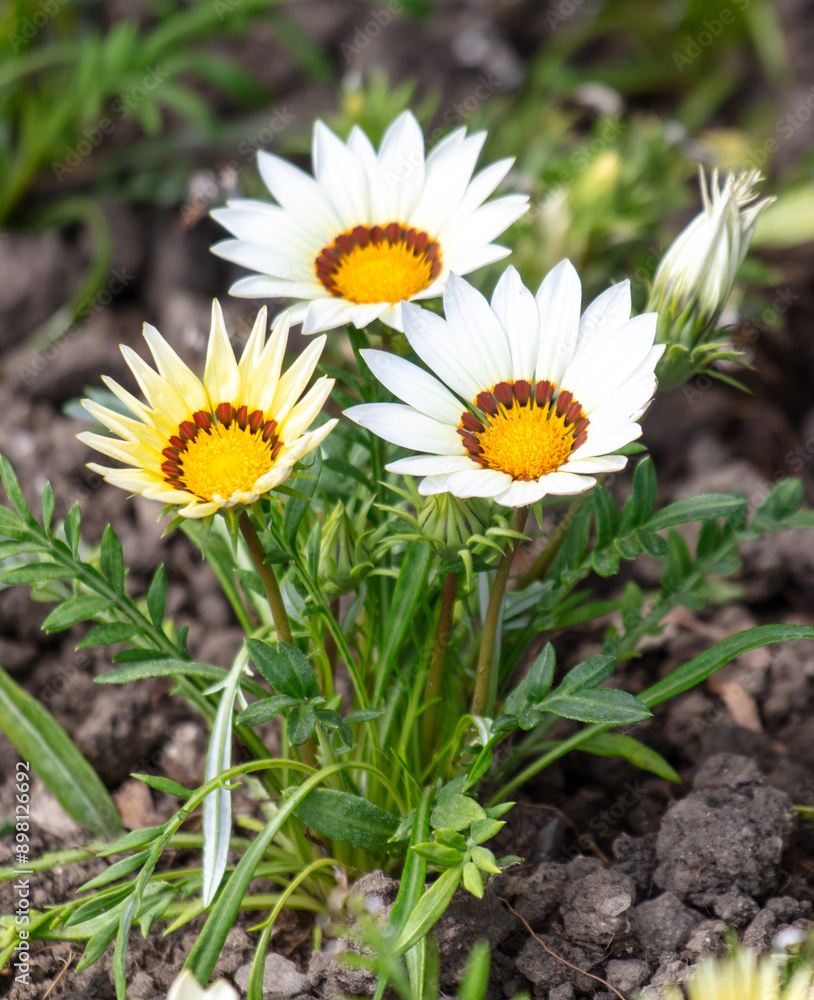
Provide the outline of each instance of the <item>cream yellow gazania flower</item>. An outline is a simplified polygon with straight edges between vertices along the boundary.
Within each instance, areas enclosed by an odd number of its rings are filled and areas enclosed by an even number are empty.
[[[206,990],[201,986],[190,971],[186,970],[179,975],[173,982],[167,996],[167,1000],[238,1000],[238,993],[223,980],[219,980]]]
[[[422,496],[447,492],[459,498],[487,497],[506,507],[528,506],[547,495],[572,495],[593,487],[596,474],[622,470],[628,460],[615,452],[641,435],[639,420],[657,389],[654,369],[664,345],[653,346],[657,315],[645,314],[631,318],[630,283],[622,282],[605,291],[581,314],[581,285],[574,267],[566,259],[547,275],[534,297],[511,266],[497,283],[491,303],[463,279],[451,274],[444,293],[445,319],[405,302],[405,333],[411,346],[433,375],[394,354],[371,350],[361,352],[372,372],[403,403],[366,403],[346,409],[346,416],[385,440],[420,453],[387,464],[390,472],[423,477],[417,487]]]
[[[508,255],[509,249],[492,242],[529,208],[527,195],[509,194],[484,204],[512,166],[513,158],[502,159],[472,176],[487,133],[466,136],[466,128],[455,129],[426,155],[421,127],[411,112],[404,112],[388,127],[377,152],[361,128],[354,127],[345,143],[319,120],[314,127],[312,153],[314,177],[265,150],[258,153],[258,170],[278,205],[255,200],[234,200],[211,215],[236,237],[214,245],[213,253],[258,273],[235,282],[230,294],[249,298],[286,297],[298,300],[292,308],[292,323],[303,322],[303,333],[314,333],[351,323],[360,329],[378,318],[387,325],[402,331],[402,301],[439,297],[449,273],[465,274]]]
[[[748,948],[740,947],[735,953],[719,960],[710,957],[704,960],[688,981],[685,987],[689,1000],[814,1000],[814,972],[809,965],[801,965],[786,985],[782,986],[781,970],[771,956],[764,956],[759,962]],[[669,996],[670,1000],[681,1000],[682,994],[675,989]]]
[[[122,470],[89,463],[109,484],[165,503],[181,505],[180,516],[202,518],[228,507],[250,504],[285,480],[299,459],[319,445],[338,421],[331,419],[313,431],[308,430],[328,399],[335,380],[322,376],[300,400],[323,349],[326,337],[315,339],[286,372],[281,373],[290,322],[287,312],[278,319],[266,344],[267,309],[262,308],[238,363],[230,344],[219,303],[215,299],[203,383],[191,371],[153,326],[144,324],[144,336],[159,370],[155,371],[127,345],[121,349],[149,405],[145,405],[109,377],[102,380],[135,417],[125,416],[89,399],[81,401],[90,414],[119,437],[114,438],[90,432],[77,435],[85,444],[128,466]]]

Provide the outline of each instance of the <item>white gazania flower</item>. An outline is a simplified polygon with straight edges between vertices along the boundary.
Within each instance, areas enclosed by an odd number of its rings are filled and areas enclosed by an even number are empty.
[[[729,298],[738,272],[749,247],[759,215],[775,199],[771,196],[754,203],[757,196],[755,188],[761,177],[757,170],[728,174],[721,186],[717,169],[713,171],[708,191],[705,173],[700,168],[700,187],[704,208],[679,235],[668,249],[655,274],[650,302],[652,308],[678,318],[688,309],[697,307],[696,336],[714,322]]]
[[[251,200],[236,200],[211,214],[236,237],[213,246],[215,254],[260,273],[236,281],[230,293],[247,298],[286,297],[301,300],[292,308],[292,322],[303,322],[303,333],[314,333],[350,323],[361,329],[377,318],[395,329],[402,330],[401,301],[438,297],[450,272],[464,274],[506,256],[510,250],[491,242],[528,209],[526,195],[506,195],[483,205],[504,177],[514,160],[502,159],[472,176],[486,133],[466,137],[465,127],[452,132],[425,157],[423,132],[413,114],[404,111],[388,128],[377,152],[362,130],[355,126],[345,144],[322,121],[315,122],[312,153],[314,177],[269,152],[258,151],[258,165],[263,180],[279,204]]]
[[[185,970],[173,981],[167,996],[167,1000],[238,1000],[238,993],[223,980],[219,980],[208,989],[204,989],[189,970]]]
[[[82,400],[84,407],[118,438],[87,432],[77,435],[84,443],[129,467],[120,470],[89,463],[108,483],[162,502],[182,505],[179,515],[201,519],[223,508],[250,504],[285,480],[300,457],[317,447],[337,423],[335,419],[308,431],[330,394],[334,380],[322,376],[300,400],[323,349],[326,337],[315,339],[286,372],[280,374],[290,326],[288,313],[281,315],[264,345],[267,317],[265,306],[260,312],[238,363],[231,347],[219,303],[215,299],[203,383],[188,368],[154,327],[144,324],[144,335],[156,364],[157,372],[126,345],[121,349],[147,401],[145,405],[111,379],[103,377],[104,382],[134,416],[125,416],[91,400]]]
[[[425,495],[448,492],[458,497],[491,497],[508,508],[528,505],[548,494],[572,495],[595,485],[594,474],[622,470],[627,458],[611,454],[640,435],[639,419],[656,390],[654,367],[664,347],[653,345],[656,322],[655,313],[630,318],[631,306],[628,281],[613,286],[591,303],[580,319],[581,287],[576,271],[566,259],[547,275],[534,298],[511,266],[503,273],[490,303],[464,280],[451,275],[444,294],[446,320],[412,305],[405,305],[405,332],[414,351],[444,383],[400,357],[379,351],[364,351],[365,360],[379,380],[404,403],[361,404],[345,412],[353,420],[391,443],[423,453],[389,463],[389,471],[423,477],[418,491]]]

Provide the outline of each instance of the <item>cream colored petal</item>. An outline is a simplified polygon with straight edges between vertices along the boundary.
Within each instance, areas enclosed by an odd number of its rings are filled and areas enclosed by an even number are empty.
[[[116,469],[89,462],[86,467],[100,475],[110,484],[136,494],[141,494],[155,485],[155,477],[148,472],[136,469]]]
[[[264,396],[264,402],[268,398],[268,405],[262,407],[265,413],[281,423],[304,390],[312,375],[324,347],[327,338],[323,335],[314,339],[285,373],[281,377],[273,396]]]
[[[197,499],[191,492],[184,490],[179,490],[166,486],[166,484],[156,484],[144,492],[145,497],[165,503],[177,503],[186,504]]]
[[[226,329],[222,311],[219,302],[215,299],[212,304],[212,321],[204,375],[204,382],[213,410],[222,402],[228,402],[234,405],[238,403],[240,391],[240,377],[237,364]]]
[[[189,418],[192,413],[183,397],[142,359],[138,354],[125,344],[121,349],[127,363],[134,375],[141,389],[153,410],[164,415],[171,425],[176,426],[184,420]]]
[[[321,411],[329,397],[335,383],[334,379],[322,376],[302,400],[292,408],[287,417],[280,425],[279,434],[283,441],[293,441],[306,431]]]
[[[220,508],[218,504],[213,502],[204,503],[194,502],[178,510],[178,515],[192,519],[201,519],[217,512]]]
[[[166,341],[155,327],[145,323],[143,329],[143,335],[150,349],[160,374],[178,393],[186,402],[191,413],[207,408],[207,397],[203,386],[199,380]]]
[[[249,402],[249,388],[252,376],[260,361],[264,348],[268,317],[267,307],[263,306],[257,316],[251,332],[242,353],[238,368],[240,379],[240,389],[239,393],[241,400],[245,402]]]
[[[158,433],[153,426],[122,415],[92,400],[85,399],[81,400],[83,406],[96,420],[115,433],[120,435],[124,440],[142,444],[160,451],[168,443],[167,438]]]
[[[250,410],[260,409],[265,413],[275,393],[279,379],[288,339],[290,323],[290,310],[282,313],[275,319],[269,339],[255,368],[251,374],[245,400]]]
[[[148,468],[160,467],[161,461],[160,453],[139,444],[122,441],[86,431],[78,434],[77,438],[90,447],[108,456],[123,462],[141,468]]]

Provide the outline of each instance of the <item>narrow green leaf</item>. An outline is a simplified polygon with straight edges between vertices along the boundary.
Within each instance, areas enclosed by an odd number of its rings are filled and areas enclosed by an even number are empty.
[[[604,655],[598,655],[589,658],[572,668],[565,676],[555,692],[556,695],[566,695],[586,687],[595,687],[604,680],[612,673],[615,662],[614,656]]]
[[[303,495],[303,499],[289,498],[286,502],[284,507],[282,531],[283,537],[286,543],[291,549],[295,549],[298,529],[307,511],[317,487],[322,468],[322,461],[320,449],[316,449],[302,460],[302,464],[307,472],[307,476],[296,480],[297,488]]]
[[[671,781],[680,782],[680,777],[673,767],[657,752],[629,736],[612,733],[601,733],[587,740],[581,745],[581,749],[596,755],[608,757],[618,757],[626,760],[643,770],[647,770]]]
[[[132,777],[145,783],[150,787],[162,792],[182,798],[189,798],[194,792],[177,783],[167,778],[160,776],[137,773],[131,773]]]
[[[92,595],[83,595],[69,599],[55,608],[47,617],[43,623],[42,627],[45,632],[54,632],[66,629],[78,623],[91,620],[110,611],[110,601],[104,598]]]
[[[131,873],[140,867],[147,858],[150,852],[146,850],[142,850],[134,855],[124,858],[112,864],[97,876],[82,885],[76,890],[77,892],[90,891],[104,886]]]
[[[53,514],[55,503],[55,498],[53,489],[50,482],[46,482],[45,486],[42,493],[42,508],[43,526],[46,532],[50,533],[50,526]]]
[[[33,563],[24,566],[13,567],[0,572],[0,578],[7,586],[20,585],[36,586],[49,581],[64,579],[71,576],[71,570],[51,563]]]
[[[156,839],[164,832],[164,826],[151,826],[132,831],[117,839],[100,850],[95,852],[97,857],[104,857],[133,850],[139,850]]]
[[[742,509],[746,503],[746,499],[724,494],[702,494],[697,496],[683,499],[675,502],[655,513],[644,525],[649,531],[656,531],[679,524],[711,518],[728,516]]]
[[[769,624],[755,627],[725,638],[672,672],[667,677],[653,685],[639,696],[639,700],[651,707],[686,691],[700,683],[721,667],[748,651],[775,643],[800,639],[814,639],[814,627],[777,624]]]
[[[77,650],[119,643],[128,641],[138,630],[134,624],[116,622],[94,626],[77,646]]]
[[[548,697],[538,706],[541,711],[550,712],[563,717],[585,722],[593,722],[617,725],[636,723],[648,717],[650,713],[647,707],[627,692],[614,689],[594,688],[561,695],[556,693]]]
[[[426,842],[410,846],[411,849],[425,858],[432,864],[444,867],[449,867],[461,864],[463,860],[463,853],[456,848],[437,842]]]
[[[469,861],[463,865],[462,880],[464,888],[475,897],[479,899],[483,898],[484,890],[483,880],[478,868],[473,862]]]
[[[114,913],[92,936],[86,946],[85,951],[75,969],[80,972],[93,964],[102,956],[116,936],[119,924],[119,913]]]
[[[103,533],[100,556],[100,567],[103,574],[110,582],[118,594],[122,595],[124,591],[125,568],[121,543],[113,528],[108,524]]]
[[[448,868],[423,896],[413,910],[398,939],[397,952],[402,953],[411,947],[419,940],[424,937],[445,911],[462,879],[462,867]]]
[[[157,569],[152,579],[146,599],[149,616],[154,625],[160,626],[163,620],[165,612],[168,588],[166,569],[162,563]]]
[[[2,668],[0,669],[0,728],[16,747],[22,759],[30,762],[34,770],[70,816],[97,836],[108,838],[119,835],[122,831],[118,813],[104,785],[89,763],[49,712],[35,699],[14,682]]]
[[[76,557],[78,553],[80,538],[81,508],[77,501],[71,508],[65,518],[64,527],[66,538],[71,549],[72,554]]]
[[[354,847],[378,851],[386,851],[392,846],[387,843],[398,827],[398,819],[366,799],[341,790],[317,788],[295,808],[294,814],[309,827],[335,841],[348,844]]]
[[[390,611],[384,632],[385,643],[380,655],[377,670],[375,694],[372,699],[372,704],[380,704],[382,692],[387,682],[397,656],[402,649],[404,637],[414,618],[416,606],[424,595],[425,582],[431,559],[431,551],[429,546],[422,542],[414,542],[409,545],[402,559],[402,564],[390,604]]]
[[[614,537],[618,521],[616,505],[612,495],[608,489],[599,484],[594,487],[592,494],[596,524],[597,538],[597,547],[601,549],[608,545]]]
[[[252,660],[265,678],[277,692],[298,700],[312,698],[319,695],[319,688],[312,665],[304,654],[294,646],[286,643],[276,642],[272,643],[255,639],[246,639],[246,645]]]
[[[342,765],[333,765],[306,779],[280,806],[272,819],[257,836],[246,851],[221,892],[185,963],[185,967],[191,970],[199,982],[205,983],[209,980],[229,932],[235,924],[240,906],[250,883],[267,847],[299,805],[318,784],[343,769]]]
[[[458,990],[458,1000],[484,1000],[488,986],[489,975],[491,960],[491,950],[488,942],[484,940],[477,940],[467,960],[463,977]]]
[[[141,679],[159,677],[169,677],[179,675],[202,678],[214,681],[223,681],[228,673],[224,668],[191,660],[174,659],[170,658],[162,659],[151,658],[135,660],[114,668],[95,678],[95,683],[108,684],[122,684]],[[267,698],[267,688],[245,676],[241,680],[241,686],[247,692],[259,698]],[[150,656],[155,656],[149,651],[131,650],[130,653],[143,652]]]
[[[424,858],[412,851],[408,851],[396,899],[388,921],[390,927],[401,928],[409,915],[415,908],[425,890],[426,872],[427,864]],[[415,813],[410,838],[410,845],[425,842],[429,836],[429,822],[430,804],[433,792],[432,788],[425,788]]]
[[[0,534],[12,539],[21,540],[30,538],[28,529],[22,524],[15,512],[0,504]]]
[[[645,522],[650,516],[654,508],[657,496],[657,482],[654,464],[651,457],[647,455],[638,462],[634,471],[632,501],[632,525],[639,525]]]
[[[18,481],[16,474],[11,464],[5,456],[0,456],[0,480],[7,496],[22,523],[33,526],[36,522],[26,502]]]

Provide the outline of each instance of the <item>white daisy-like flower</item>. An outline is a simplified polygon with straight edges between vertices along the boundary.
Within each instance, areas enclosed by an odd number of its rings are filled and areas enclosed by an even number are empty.
[[[82,432],[78,438],[101,453],[124,463],[128,468],[119,469],[88,463],[110,484],[164,503],[180,505],[179,515],[199,519],[226,508],[250,504],[288,478],[297,460],[318,446],[337,423],[335,419],[309,431],[329,396],[335,380],[322,376],[301,400],[324,347],[326,337],[315,339],[285,373],[281,371],[290,326],[287,312],[278,319],[266,343],[267,310],[260,311],[238,364],[231,347],[219,303],[215,299],[203,382],[189,369],[155,328],[145,323],[144,335],[156,364],[157,372],[126,345],[121,350],[149,405],[145,405],[109,377],[102,380],[133,415],[128,417],[91,400],[81,400],[86,410],[118,437]]]
[[[172,983],[166,1000],[238,1000],[238,993],[223,980],[217,980],[209,989],[204,989],[188,969],[179,975]]]
[[[377,152],[361,128],[355,126],[344,143],[321,121],[315,122],[312,152],[314,177],[275,155],[258,151],[258,168],[277,205],[255,200],[234,200],[211,215],[236,237],[212,246],[216,254],[259,273],[236,281],[230,290],[233,295],[250,298],[287,297],[300,301],[292,307],[292,322],[303,322],[303,333],[315,333],[350,323],[361,329],[376,319],[402,331],[401,301],[439,297],[450,272],[463,275],[509,254],[509,249],[491,242],[528,209],[527,195],[507,195],[484,204],[509,170],[513,158],[500,160],[472,176],[486,133],[467,136],[463,127],[446,136],[426,157],[422,130],[412,113],[404,112],[388,128]]]
[[[490,497],[506,507],[526,506],[549,494],[569,496],[594,486],[595,474],[622,470],[627,458],[611,454],[641,435],[638,421],[656,391],[654,369],[664,346],[653,346],[657,315],[645,314],[632,318],[629,282],[614,285],[593,301],[580,318],[581,285],[574,267],[566,259],[546,276],[535,298],[510,266],[501,277],[490,303],[464,280],[451,274],[444,295],[445,319],[409,304],[404,304],[405,332],[414,351],[439,379],[404,359],[385,352],[366,350],[363,355],[375,376],[404,403],[361,404],[345,411],[350,418],[389,442],[423,453],[389,463],[388,471],[422,477],[418,491],[425,495],[448,492],[460,498]]]

